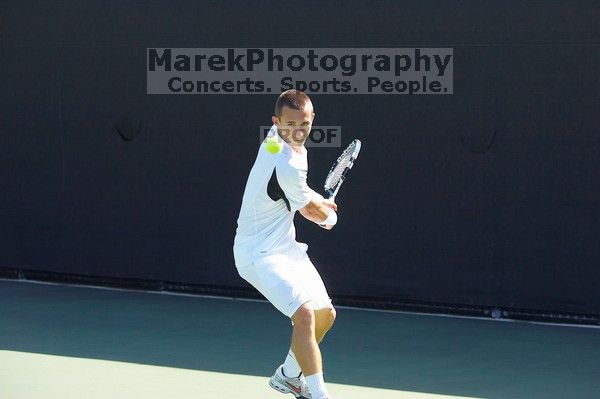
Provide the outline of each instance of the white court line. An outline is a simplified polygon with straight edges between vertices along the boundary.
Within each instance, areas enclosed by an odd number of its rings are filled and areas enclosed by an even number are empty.
[[[125,292],[188,297],[210,299],[264,303],[269,303],[266,299],[243,298],[224,296],[182,293],[178,292],[134,289],[81,284],[67,283],[22,279],[12,279],[0,278],[0,281],[28,283],[33,284],[62,286],[97,289],[101,290]],[[398,310],[380,309],[363,308],[348,306],[340,306],[336,305],[336,308],[357,311],[395,314],[414,315],[448,318],[467,319],[494,322],[501,322],[529,324],[544,326],[596,329],[600,329],[600,325],[587,325],[564,323],[556,323],[535,321],[508,319],[495,319],[488,317],[471,316],[440,313],[414,312]]]

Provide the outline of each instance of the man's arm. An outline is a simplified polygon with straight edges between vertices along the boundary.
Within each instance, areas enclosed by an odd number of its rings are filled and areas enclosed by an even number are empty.
[[[335,220],[337,220],[337,215],[331,215],[331,212],[335,213],[337,209],[337,205],[333,201],[316,197],[311,200],[308,204],[299,210],[302,216],[328,230],[332,229],[334,224],[328,224],[323,227],[322,223],[329,219],[330,220],[330,216],[335,216]]]
[[[307,219],[318,224],[329,231],[337,221],[337,206],[334,201],[324,198],[309,187],[306,182],[306,178],[307,170],[294,167],[295,166],[289,164],[279,165],[276,171],[277,180],[290,204],[289,210],[294,212],[297,210]],[[327,222],[324,226],[322,222]]]

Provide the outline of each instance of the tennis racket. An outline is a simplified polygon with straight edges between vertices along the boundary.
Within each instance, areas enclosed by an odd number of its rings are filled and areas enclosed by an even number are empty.
[[[343,152],[332,166],[325,180],[324,188],[327,196],[329,199],[334,200],[342,184],[357,158],[361,148],[361,140],[355,139]]]

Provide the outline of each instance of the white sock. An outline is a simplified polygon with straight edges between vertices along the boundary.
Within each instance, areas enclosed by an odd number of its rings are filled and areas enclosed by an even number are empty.
[[[283,374],[287,377],[294,378],[299,377],[301,373],[301,369],[291,349],[290,349],[283,365]]]
[[[330,397],[328,392],[325,386],[323,375],[323,373],[319,373],[304,377],[305,378],[311,394],[312,399],[327,399]]]

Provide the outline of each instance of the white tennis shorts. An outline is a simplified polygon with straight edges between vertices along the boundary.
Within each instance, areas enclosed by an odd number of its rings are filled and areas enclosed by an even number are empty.
[[[270,255],[256,259],[251,263],[237,268],[239,275],[252,285],[283,314],[290,317],[305,303],[310,303],[314,310],[326,308],[333,308],[331,300],[320,275],[305,252],[292,250],[288,253]]]

